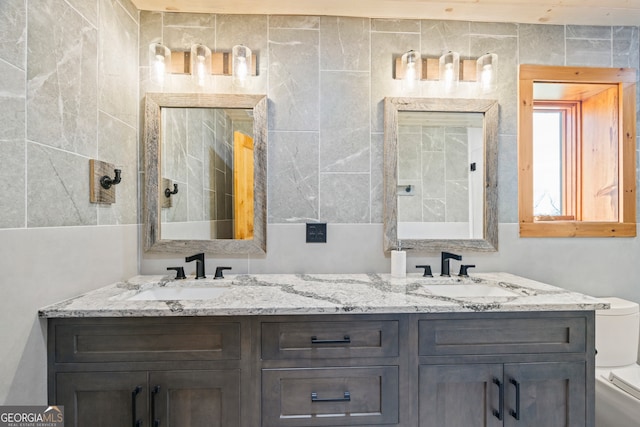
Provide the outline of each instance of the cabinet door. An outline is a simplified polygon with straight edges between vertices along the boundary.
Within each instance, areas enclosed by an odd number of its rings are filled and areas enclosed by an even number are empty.
[[[147,425],[147,378],[146,373],[134,372],[91,372],[87,373],[57,373],[56,378],[56,401],[50,403],[65,406],[65,425],[71,427],[123,427],[128,426],[137,427]]]
[[[240,372],[236,370],[182,371],[154,372],[149,375],[149,391],[151,395],[151,408],[152,426],[175,427],[238,427],[240,423]]]
[[[498,427],[503,425],[500,418],[504,418],[504,412],[500,413],[500,394],[502,385],[502,364],[472,364],[470,365],[421,365],[419,369],[419,403],[420,427]]]
[[[507,364],[504,369],[505,388],[505,426],[532,427],[581,427],[585,426],[586,410],[586,371],[585,364],[581,362],[533,363]]]

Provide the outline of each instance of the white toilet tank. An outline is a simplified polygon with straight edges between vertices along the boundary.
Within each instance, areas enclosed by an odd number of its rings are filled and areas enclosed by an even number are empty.
[[[637,303],[614,297],[599,298],[611,303],[611,310],[596,310],[596,329],[595,333],[597,354],[595,362],[597,367],[609,367],[630,365],[636,363],[638,358],[638,347],[640,331],[640,309]]]

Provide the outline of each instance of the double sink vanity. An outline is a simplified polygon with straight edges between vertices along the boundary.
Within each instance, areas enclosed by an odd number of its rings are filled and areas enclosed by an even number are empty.
[[[594,310],[608,307],[597,299],[505,273],[477,273],[467,277],[426,277],[410,274],[403,280],[385,274],[227,275],[225,279],[176,280],[167,276],[138,276],[41,309],[40,316],[48,319],[49,403],[64,405],[68,426],[217,426],[232,427],[375,426],[438,427],[521,425],[534,426],[593,426]]]

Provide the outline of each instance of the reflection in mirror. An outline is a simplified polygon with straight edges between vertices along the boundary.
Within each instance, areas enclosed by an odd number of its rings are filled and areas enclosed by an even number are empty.
[[[147,94],[145,105],[145,250],[155,252],[204,252],[216,254],[266,253],[266,97],[257,95],[171,94]]]
[[[466,113],[407,111],[400,111],[398,115],[398,194],[398,239],[481,239],[483,235],[483,172],[484,168],[482,131],[484,114],[480,113]]]
[[[161,108],[162,148],[161,170],[163,178],[171,180],[171,186],[161,189],[165,192],[178,184],[179,192],[164,199],[171,198],[171,207],[162,208],[161,239],[187,239],[200,240],[223,239],[253,239],[253,109],[195,108]]]
[[[496,101],[487,100],[401,98],[386,98],[385,103],[385,250],[395,249],[402,241],[402,246],[421,250],[464,250],[497,251],[497,214],[496,163],[498,106]]]

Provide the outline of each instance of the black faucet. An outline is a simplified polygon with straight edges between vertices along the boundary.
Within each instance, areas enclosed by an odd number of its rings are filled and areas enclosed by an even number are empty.
[[[449,261],[450,259],[454,259],[459,261],[462,260],[462,256],[460,255],[455,254],[447,252],[442,252],[441,255],[441,276],[444,276],[449,277],[450,275],[450,270]]]
[[[185,258],[185,262],[190,262],[196,260],[196,279],[206,278],[205,273],[205,253],[199,253]]]

